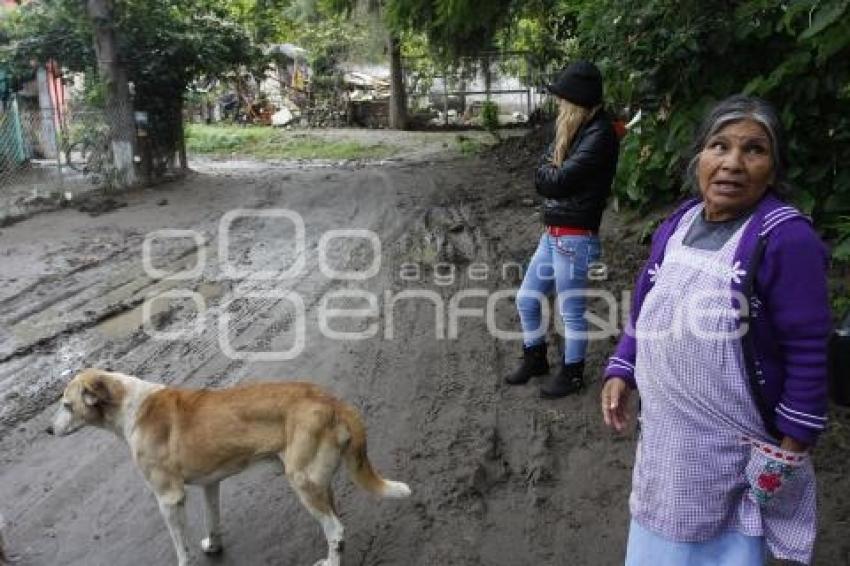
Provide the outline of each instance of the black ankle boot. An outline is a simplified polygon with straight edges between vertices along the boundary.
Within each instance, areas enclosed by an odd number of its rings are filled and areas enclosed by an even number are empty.
[[[520,366],[510,375],[505,378],[506,382],[511,385],[519,385],[527,383],[532,376],[548,374],[549,368],[547,357],[547,348],[545,343],[530,347],[523,347],[523,357]]]
[[[579,392],[584,386],[584,361],[568,364],[562,364],[561,368],[557,374],[548,376],[542,381],[540,389],[542,398],[558,398]]]

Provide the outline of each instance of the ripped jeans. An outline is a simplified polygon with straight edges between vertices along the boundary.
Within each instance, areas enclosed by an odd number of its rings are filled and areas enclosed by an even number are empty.
[[[580,291],[587,287],[588,266],[600,259],[600,242],[598,236],[553,236],[544,231],[526,272],[516,300],[523,333],[523,344],[527,347],[544,343],[547,325],[541,325],[541,301],[554,290],[557,295],[557,304],[564,327],[564,363],[569,364],[584,360],[587,344],[587,322],[585,318],[586,297]]]

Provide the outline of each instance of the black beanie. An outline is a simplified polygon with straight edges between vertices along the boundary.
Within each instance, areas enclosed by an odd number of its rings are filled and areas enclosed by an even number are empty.
[[[586,61],[578,61],[569,65],[559,74],[554,82],[546,87],[549,92],[574,104],[587,108],[592,108],[602,103],[603,93],[603,85],[601,72],[593,63]]]

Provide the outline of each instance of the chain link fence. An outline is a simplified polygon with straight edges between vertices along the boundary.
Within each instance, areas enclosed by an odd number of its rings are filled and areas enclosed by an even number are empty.
[[[126,123],[117,110],[69,106],[63,110],[39,107],[37,100],[26,97],[13,97],[0,106],[0,219],[21,214],[24,210],[40,205],[60,204],[93,189],[117,186],[133,181],[118,166],[122,163],[129,164],[131,177],[134,159],[132,145],[136,129],[131,125],[117,126]],[[115,137],[127,140],[123,143],[109,143]]]
[[[408,114],[412,125],[419,127],[482,126],[484,122],[483,112],[486,104],[495,104],[499,125],[523,125],[539,122],[542,115],[549,111],[546,107],[547,98],[542,86],[548,82],[548,73],[535,62],[531,53],[523,51],[485,52],[478,56],[457,58],[451,66],[440,67],[428,56],[406,58],[404,62],[407,93]]]

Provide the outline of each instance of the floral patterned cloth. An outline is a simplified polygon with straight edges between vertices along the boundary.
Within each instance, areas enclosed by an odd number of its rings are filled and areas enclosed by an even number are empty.
[[[752,444],[751,457],[746,469],[746,474],[750,485],[751,495],[760,505],[765,506],[781,493],[789,484],[793,485],[799,468],[805,464],[808,459],[808,453],[795,453],[764,443],[744,437],[743,442]]]
[[[663,265],[654,268],[655,284],[646,297],[637,322],[635,376],[641,398],[641,426],[629,505],[634,521],[671,542],[706,542],[732,530],[748,536],[764,536],[769,550],[775,557],[809,563],[815,532],[815,483],[811,463],[805,459],[789,470],[779,465],[783,461],[767,457],[763,447],[772,445],[751,394],[740,347],[739,319],[730,290],[730,281],[747,275],[733,262],[735,250],[746,223],[717,251],[690,248],[681,242],[697,214],[703,213],[700,205],[687,212],[667,244]]]

